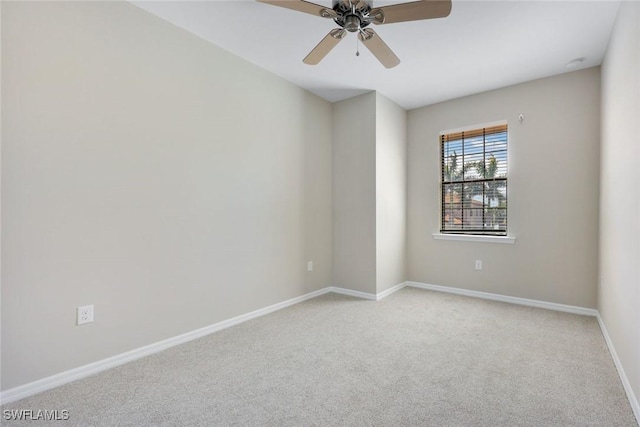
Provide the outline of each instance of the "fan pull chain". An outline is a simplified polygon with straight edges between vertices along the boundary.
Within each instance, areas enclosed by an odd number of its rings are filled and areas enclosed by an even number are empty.
[[[356,37],[357,44],[356,55],[356,56],[360,56],[359,47],[359,37]]]

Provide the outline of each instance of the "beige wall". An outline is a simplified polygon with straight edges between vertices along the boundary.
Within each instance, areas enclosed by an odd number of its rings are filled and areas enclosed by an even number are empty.
[[[2,25],[2,390],[7,389],[189,331],[331,285],[331,104],[125,2],[3,2]],[[87,304],[95,304],[95,323],[75,327],[75,308]],[[314,272],[306,272],[306,261],[314,260]]]
[[[375,176],[376,198],[376,288],[378,293],[406,281],[406,203],[407,159],[407,112],[402,108],[381,94],[377,93],[376,100],[376,141],[375,145],[376,157],[376,172]]]
[[[390,100],[377,92],[371,92],[333,104],[333,273],[334,285],[375,295],[406,280],[406,181],[407,166],[406,155],[406,111]]]
[[[640,183],[640,141],[638,130],[640,119],[640,2],[622,2],[602,68],[602,125],[600,223],[600,282],[598,300],[598,308],[637,400],[640,396]],[[640,408],[636,400],[636,411]]]
[[[333,104],[333,268],[333,283],[338,286],[367,293],[376,293],[376,228],[375,170],[376,92],[371,92]]]
[[[596,297],[598,238],[599,112],[599,68],[591,68],[429,106],[409,112],[408,129],[408,257],[409,280],[578,306],[596,308]],[[432,233],[439,232],[439,131],[490,122],[507,119],[509,127],[509,234],[518,238],[514,245],[504,244],[433,240]],[[483,260],[483,271],[474,270],[474,260]],[[517,119],[521,112],[525,118],[521,124]]]

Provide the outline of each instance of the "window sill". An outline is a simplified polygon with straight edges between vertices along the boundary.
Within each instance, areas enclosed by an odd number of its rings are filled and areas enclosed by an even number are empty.
[[[472,235],[450,234],[433,233],[432,235],[434,239],[439,240],[465,241],[472,242],[497,243],[504,244],[514,244],[516,240],[516,237],[506,236],[492,236]]]

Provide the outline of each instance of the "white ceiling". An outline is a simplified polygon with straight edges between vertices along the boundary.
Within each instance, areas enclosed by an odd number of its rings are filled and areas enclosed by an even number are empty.
[[[133,1],[136,5],[332,102],[375,89],[405,108],[411,109],[438,102],[570,71],[565,65],[571,60],[580,57],[587,58],[577,69],[599,65],[603,58],[619,5],[619,0],[593,1],[561,1],[513,0],[509,1],[453,0],[452,12],[447,18],[374,26],[376,31],[401,59],[400,65],[392,69],[385,69],[364,46],[360,46],[360,56],[356,56],[356,36],[350,33],[317,67],[303,64],[302,59],[336,24],[330,20],[248,0],[229,1]],[[380,6],[404,1],[374,1],[374,5]],[[316,0],[318,4],[330,6],[331,0]]]

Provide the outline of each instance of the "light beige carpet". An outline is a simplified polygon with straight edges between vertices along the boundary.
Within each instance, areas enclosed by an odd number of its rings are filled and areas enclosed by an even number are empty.
[[[376,303],[331,293],[94,376],[2,407],[6,409],[27,409],[68,410],[70,420],[51,425],[110,426],[174,425],[370,426],[633,426],[637,424],[595,318],[414,289],[408,287]],[[25,425],[5,421],[2,425]]]

